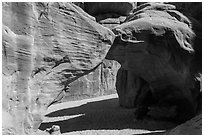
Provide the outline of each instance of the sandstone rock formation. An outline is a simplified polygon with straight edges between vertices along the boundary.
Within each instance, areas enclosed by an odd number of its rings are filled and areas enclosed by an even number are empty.
[[[63,102],[76,100],[83,99],[87,98],[94,97],[116,93],[116,89],[115,87],[117,71],[119,69],[120,65],[120,64],[115,61],[111,61],[107,60],[104,59],[102,63],[94,70],[88,74],[81,77],[69,84],[69,92],[66,93],[64,98],[61,101]]]
[[[202,114],[199,115],[184,123],[178,126],[171,130],[166,133],[168,135],[202,135]]]
[[[202,40],[202,3],[200,2],[169,2],[170,4],[174,4],[176,6],[177,10],[183,13],[190,21],[192,29],[195,33],[196,34],[195,47],[194,46],[195,54],[194,59],[192,61],[194,68],[193,66],[192,71],[194,71],[194,73],[198,73],[202,72],[201,67],[202,69],[202,45],[200,44]],[[190,9],[192,10],[189,10]]]
[[[80,7],[86,12],[91,15],[95,17],[97,22],[101,23],[110,24],[107,26],[112,26],[112,29],[114,25],[115,27],[115,24],[118,24],[124,21],[127,15],[131,14],[131,13],[134,8],[135,6],[136,8],[136,3],[132,2],[72,2],[76,5]],[[107,27],[109,28],[111,27]],[[113,25],[110,25],[111,24]]]
[[[167,4],[157,3],[146,3],[141,5],[127,18],[125,23],[115,27],[113,31],[117,36],[106,58],[116,60],[122,65],[117,76],[117,82],[116,86],[120,101],[120,105],[126,107],[138,107],[136,114],[139,117],[147,113],[156,118],[166,118],[175,119],[180,121],[184,121],[195,116],[199,104],[198,99],[200,95],[200,83],[195,80],[198,74],[201,73],[201,68],[198,68],[193,61],[196,56],[197,47],[201,47],[201,39],[198,39],[199,33],[193,31],[193,22],[179,12],[175,10],[175,6]],[[167,116],[164,112],[169,109],[169,115]],[[197,72],[192,70],[197,67]],[[201,64],[200,60],[197,64]]]
[[[202,7],[202,3],[200,2],[166,2],[166,3],[175,5],[176,9],[185,15],[189,17],[190,17],[190,16],[194,18],[200,22],[202,22],[202,9],[201,11]]]
[[[87,14],[83,10],[71,3],[3,3],[3,8],[2,12],[3,18],[3,26],[2,31],[3,37],[2,41],[3,47],[3,86],[3,110],[10,118],[12,124],[7,127],[3,126],[6,131],[12,129],[12,133],[17,134],[29,134],[38,128],[42,117],[45,110],[56,97],[60,97],[68,91],[70,83],[82,76],[91,72],[97,68],[105,57],[114,40],[114,36],[112,32],[94,21],[94,18]],[[6,114],[3,119],[8,116]]]
[[[98,96],[115,92],[115,84],[119,97],[119,102],[121,106],[131,108],[136,106],[136,114],[138,118],[146,114],[156,118],[161,118],[176,119],[182,121],[188,120],[197,114],[201,114],[201,109],[202,99],[201,95],[202,59],[202,24],[201,9],[202,5],[198,3],[140,3],[138,7],[134,9],[137,4],[130,2],[107,3],[105,2],[87,2],[61,3],[57,2],[53,3],[8,3],[4,2],[2,5],[2,55],[2,67],[3,71],[2,78],[3,134],[38,134],[37,129],[48,106],[61,101],[70,101]],[[59,126],[54,133],[60,134]],[[192,12],[188,12],[188,8],[193,8]]]
[[[61,101],[66,101],[75,100],[93,97],[102,95],[106,95],[114,93],[116,93],[116,89],[115,87],[117,70],[119,69],[120,65],[119,63],[113,60],[108,60],[104,59],[103,61],[95,70],[88,74],[76,80],[70,84],[69,92],[66,93],[65,98]],[[97,22],[107,28],[111,29],[116,26],[120,24],[124,21],[126,17],[122,14],[116,13],[118,12],[114,9],[109,13],[100,13],[98,12],[104,8],[103,10],[104,10],[108,7],[103,6],[101,9],[96,9],[97,4],[100,4],[100,2],[98,3],[96,4],[91,5],[93,6],[92,8],[96,10],[94,11],[100,14],[96,14],[92,17],[95,17]],[[87,4],[80,2],[72,2],[76,5],[82,8],[83,9],[87,8]],[[124,3],[115,3],[119,6]],[[88,8],[90,5],[89,4],[88,2]],[[103,1],[102,4],[104,4]],[[117,16],[114,15],[118,14],[117,15]]]
[[[103,61],[95,70],[88,74],[76,80],[70,84],[69,92],[66,93],[65,98],[61,101],[65,101],[74,100],[92,97],[114,93],[116,92],[115,86],[116,80],[116,76],[117,72],[120,67],[119,63],[113,60],[108,60],[104,59]],[[119,14],[118,9],[110,8],[112,6],[107,6],[107,4],[103,2],[92,3],[74,2],[72,2],[76,5],[80,7],[85,10],[88,9],[94,9],[94,13],[93,17],[95,17],[97,22],[105,27],[111,29],[125,21],[126,16],[124,16],[124,13],[120,13]],[[135,3],[108,3],[113,5],[114,6],[122,7],[125,6],[121,4],[129,5],[133,5]],[[133,9],[131,8],[127,9],[127,8],[122,9],[126,11],[128,15],[131,10]],[[108,13],[105,9],[109,8],[109,12]],[[101,11],[105,11],[107,12],[100,12]],[[101,8],[96,8],[99,6]],[[103,5],[105,6],[100,6]]]

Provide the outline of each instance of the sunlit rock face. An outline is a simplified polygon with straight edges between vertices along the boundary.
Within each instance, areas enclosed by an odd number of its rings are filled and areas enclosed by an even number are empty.
[[[122,65],[117,75],[116,87],[119,97],[120,104],[121,106],[130,108],[135,107],[137,108],[136,115],[139,118],[146,114],[156,118],[163,118],[174,119],[180,121],[184,121],[192,117],[196,114],[199,105],[200,91],[200,84],[201,80],[198,80],[200,76],[201,70],[200,63],[201,65],[201,56],[197,56],[197,54],[201,48],[201,41],[199,33],[194,32],[193,26],[194,26],[193,22],[181,13],[177,11],[173,5],[160,3],[146,3],[136,8],[131,15],[126,18],[126,22],[114,28],[113,31],[116,35],[115,40],[106,58],[116,60]],[[195,58],[199,58],[199,61],[195,62]]]
[[[95,19],[73,4],[69,3],[2,3],[3,26],[2,27],[2,46],[3,86],[3,113],[4,111],[3,119],[7,117],[12,124],[6,125],[8,124],[3,125],[3,134],[28,134],[38,128],[45,110],[56,98],[61,99],[68,90],[70,83],[94,70],[101,64],[113,42],[114,38],[114,34],[108,29],[95,22]]]
[[[76,80],[70,84],[70,88],[68,93],[67,91],[65,98],[62,101],[76,100],[80,99],[109,94],[116,93],[116,88],[115,86],[116,82],[116,78],[117,72],[120,67],[120,65],[117,61],[104,59],[103,61],[95,70],[88,74]],[[114,27],[123,23],[128,15],[130,14],[133,8],[134,4],[134,3],[125,2],[119,3],[109,3],[101,2],[93,3],[87,2],[89,3],[83,2],[72,2],[76,5],[80,7],[92,15],[96,20],[96,22],[110,29],[114,28]],[[122,8],[123,12],[119,10],[121,10]]]
[[[103,62],[94,70],[86,75],[85,75],[81,77],[69,84],[69,92],[67,92],[66,91],[65,96],[61,101],[63,102],[76,100],[83,99],[87,98],[94,97],[116,93],[116,87],[115,87],[117,71],[119,69],[120,65],[119,63],[115,61],[103,60]]]
[[[145,3],[134,9],[137,4],[132,2],[106,3],[102,2],[92,3],[87,3],[73,2],[76,4],[66,3],[2,3],[2,68],[3,72],[2,77],[3,134],[31,134],[38,128],[47,107],[60,101],[69,101],[93,97],[108,94],[115,93],[115,84],[119,95],[119,102],[121,106],[130,108],[135,107],[144,109],[148,109],[148,115],[158,118],[165,118],[185,120],[193,116],[196,112],[201,113],[202,101],[200,89],[201,89],[202,49],[202,40],[201,9],[202,5],[194,4],[173,3],[174,5],[162,3]],[[183,15],[183,9],[195,9]],[[117,37],[114,42],[115,37],[111,29],[112,29]],[[136,111],[138,116],[140,111]],[[180,9],[177,7],[185,7]]]

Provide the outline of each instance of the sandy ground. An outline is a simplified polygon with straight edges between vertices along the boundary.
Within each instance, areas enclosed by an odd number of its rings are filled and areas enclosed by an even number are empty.
[[[134,120],[134,109],[126,109],[119,106],[117,93],[111,95],[105,96],[77,101],[62,103],[51,106],[48,109],[44,120],[40,127],[41,131],[42,130],[49,128],[53,125],[59,125],[61,129],[61,134],[84,135],[119,135],[123,134],[127,135],[138,134],[163,134],[167,130],[171,128],[175,127],[175,124],[170,122],[164,121],[157,121],[150,118],[146,118],[143,120]]]

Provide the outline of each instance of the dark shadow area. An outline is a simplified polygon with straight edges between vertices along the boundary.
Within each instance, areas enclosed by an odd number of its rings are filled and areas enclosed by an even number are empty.
[[[154,131],[157,130],[165,130],[171,128],[175,126],[176,125],[170,122],[161,121],[157,121],[149,119],[134,121],[134,109],[129,109],[121,108],[119,105],[118,100],[119,99],[115,98],[113,99],[109,99],[101,101],[91,102],[88,103],[77,107],[64,109],[52,112],[46,115],[45,117],[51,117],[49,118],[60,117],[67,116],[85,114],[83,115],[75,118],[69,119],[67,119],[63,121],[58,121],[46,123],[42,123],[39,129],[41,130],[45,130],[45,129],[50,127],[53,125],[59,125],[61,129],[61,133],[71,132],[73,131],[94,130],[104,130],[106,129],[111,130],[132,129],[141,129]]]

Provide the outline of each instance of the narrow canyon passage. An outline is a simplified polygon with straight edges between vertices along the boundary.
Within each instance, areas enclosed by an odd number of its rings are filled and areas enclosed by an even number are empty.
[[[47,111],[44,119],[39,129],[44,130],[47,128],[52,127],[52,125],[59,125],[62,134],[70,134],[85,135],[89,134],[93,135],[100,134],[105,134],[109,135],[114,134],[124,134],[128,135],[133,134],[162,134],[168,129],[175,127],[176,124],[169,121],[160,121],[156,120],[146,117],[144,121],[138,120],[134,120],[134,113],[135,109],[128,109],[120,107],[118,101],[118,94],[113,94],[111,95],[103,96],[94,98],[62,103],[54,105],[49,107]]]
[[[2,131],[2,135],[19,135],[23,134],[32,135],[49,134],[53,135],[66,134],[128,134],[201,134],[202,124],[202,2],[109,2],[2,2],[2,9]],[[185,128],[180,127],[186,124]],[[179,123],[179,127],[174,127]]]

